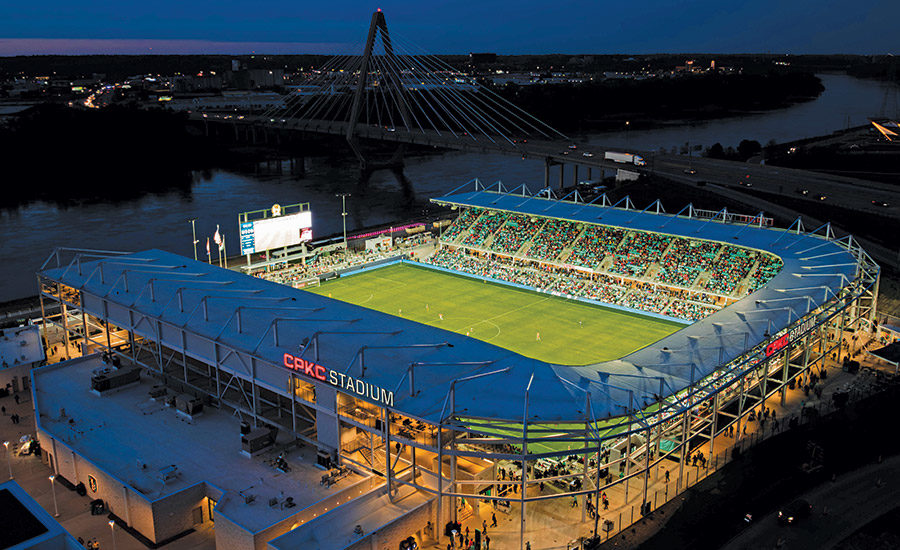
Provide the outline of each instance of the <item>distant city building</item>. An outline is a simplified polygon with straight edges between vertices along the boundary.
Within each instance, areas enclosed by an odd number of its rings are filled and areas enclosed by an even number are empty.
[[[283,69],[243,69],[236,71],[231,71],[228,77],[228,81],[231,88],[242,90],[249,90],[279,87],[285,85],[285,78]]]
[[[28,390],[31,370],[35,367],[43,364],[46,359],[38,325],[33,325],[0,330],[0,374],[0,394],[7,391],[15,393]]]
[[[220,95],[215,95],[198,97],[176,98],[166,102],[167,107],[174,110],[189,111],[230,111],[251,112],[264,110],[274,106],[283,104],[284,98],[281,94],[270,92],[225,92]]]
[[[187,93],[205,91],[217,91],[223,89],[224,81],[222,76],[212,73],[201,73],[194,75],[183,75],[174,77],[173,82],[173,88],[175,92],[182,93]]]

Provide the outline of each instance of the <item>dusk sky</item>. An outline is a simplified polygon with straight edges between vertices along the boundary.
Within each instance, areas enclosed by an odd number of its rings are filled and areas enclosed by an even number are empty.
[[[714,0],[647,0],[627,2],[561,0],[535,3],[518,0],[484,0],[464,2],[445,0],[389,0],[376,3],[350,0],[323,2],[275,0],[252,2],[245,0],[159,0],[141,3],[116,0],[47,0],[40,2],[6,1],[0,8],[0,55],[67,53],[340,53],[363,40],[369,17],[374,8],[383,8],[392,32],[432,53],[466,53],[470,51],[492,51],[504,54],[539,53],[762,52],[811,53],[898,53],[900,0],[760,0],[749,2]]]

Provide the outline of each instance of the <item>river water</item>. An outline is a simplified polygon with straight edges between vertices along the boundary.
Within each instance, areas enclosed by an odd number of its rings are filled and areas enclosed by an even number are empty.
[[[421,214],[428,198],[447,192],[476,177],[487,183],[501,179],[511,187],[526,182],[534,190],[542,183],[543,163],[496,154],[451,153],[408,158],[405,172],[413,188],[404,191],[390,172],[376,172],[365,189],[358,188],[356,163],[349,155],[343,160],[307,158],[305,176],[245,174],[217,171],[204,177],[198,174],[190,192],[181,191],[148,196],[128,202],[86,204],[66,207],[40,202],[9,210],[0,210],[0,301],[36,294],[35,272],[56,246],[93,249],[137,251],[156,247],[192,257],[190,218],[197,217],[198,256],[204,260],[206,238],[215,232],[217,224],[225,235],[228,252],[234,255],[238,249],[237,212],[266,208],[274,204],[310,203],[313,216],[313,230],[319,237],[341,231],[341,204],[335,193],[348,192],[348,230],[404,219]],[[625,148],[652,150],[680,146],[686,142],[707,146],[717,143],[736,146],[741,139],[785,141],[824,134],[853,125],[864,124],[869,116],[878,116],[886,90],[883,83],[855,79],[847,76],[826,74],[821,77],[826,89],[816,100],[776,111],[648,130],[587,135],[589,141]],[[30,184],[40,184],[39,172]]]

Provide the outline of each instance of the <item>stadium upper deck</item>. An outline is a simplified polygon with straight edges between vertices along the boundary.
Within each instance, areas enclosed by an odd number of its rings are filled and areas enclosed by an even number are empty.
[[[528,421],[588,421],[619,415],[660,395],[672,395],[748,352],[839,293],[858,274],[857,259],[842,243],[814,235],[542,199],[478,191],[435,200],[441,204],[494,209],[719,241],[775,253],[784,260],[784,269],[763,288],[696,323],[619,360],[580,367],[543,363],[474,339],[155,250],[71,263],[41,272],[42,277],[81,291],[85,310],[170,347],[238,371],[251,370],[259,383],[276,389],[285,388],[291,374],[297,372],[348,393],[435,424],[454,416],[522,421],[526,405]],[[114,305],[103,311],[102,300]]]

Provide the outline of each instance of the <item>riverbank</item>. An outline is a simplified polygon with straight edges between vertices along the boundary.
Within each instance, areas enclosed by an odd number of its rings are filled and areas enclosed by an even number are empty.
[[[786,108],[796,104],[813,100],[826,90],[819,77],[809,73],[785,73],[771,72],[766,74],[712,74],[643,79],[613,79],[571,84],[557,84],[520,86],[508,85],[496,91],[504,97],[526,111],[561,131],[599,131],[621,128],[627,124],[631,129],[648,129],[679,121],[701,121]]]

